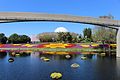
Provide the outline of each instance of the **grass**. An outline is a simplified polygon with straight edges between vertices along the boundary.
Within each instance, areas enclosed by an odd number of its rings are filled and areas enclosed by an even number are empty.
[[[100,49],[86,48],[81,48],[83,49],[77,48],[0,48],[0,50],[22,50],[35,51],[44,51],[57,52],[61,51],[66,52],[85,52],[98,51],[104,51]],[[113,51],[112,49],[111,51]]]

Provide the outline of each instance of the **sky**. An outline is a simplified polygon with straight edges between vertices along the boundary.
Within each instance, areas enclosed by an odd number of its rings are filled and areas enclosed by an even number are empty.
[[[84,16],[97,17],[111,14],[112,15],[113,15],[115,20],[120,20],[120,4],[119,6],[120,0],[0,0],[0,12],[30,12],[41,13],[58,14],[64,14],[80,16]],[[19,33],[17,34],[22,35],[24,34],[29,35],[38,34],[44,32],[54,32],[54,30],[58,27],[64,27],[69,30],[68,31],[77,33],[82,34],[84,28],[89,28],[89,27],[93,29],[95,27],[92,25],[82,24],[76,23],[58,22],[17,22],[13,23],[6,23],[0,24],[0,33],[4,33],[7,36],[9,36],[14,33]]]

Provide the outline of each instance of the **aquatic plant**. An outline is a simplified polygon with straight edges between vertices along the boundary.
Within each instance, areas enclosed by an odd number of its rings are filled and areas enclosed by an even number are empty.
[[[70,66],[73,68],[77,68],[81,66],[80,65],[76,63],[74,63]]]
[[[8,61],[10,62],[14,62],[14,59],[13,58],[9,58]]]
[[[88,58],[84,56],[81,57],[82,60],[86,60]]]
[[[63,75],[59,72],[55,72],[51,73],[50,77],[53,79],[60,79],[62,76]]]

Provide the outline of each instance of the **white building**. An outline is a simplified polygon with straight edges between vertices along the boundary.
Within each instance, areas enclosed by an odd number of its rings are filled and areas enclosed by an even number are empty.
[[[39,42],[39,39],[38,39],[36,34],[32,34],[34,35],[30,35],[31,41],[32,42]]]

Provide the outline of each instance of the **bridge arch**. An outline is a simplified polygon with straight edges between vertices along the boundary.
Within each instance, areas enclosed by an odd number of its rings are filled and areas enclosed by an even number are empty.
[[[97,18],[89,17],[76,16],[68,15],[52,14],[47,14],[33,13],[26,13],[12,12],[0,12],[0,23],[4,23],[9,22],[7,23],[12,22],[18,22],[33,21],[48,21],[63,22],[68,22],[79,23],[90,24],[104,26],[111,26],[120,27],[120,21],[116,20],[106,19]]]

